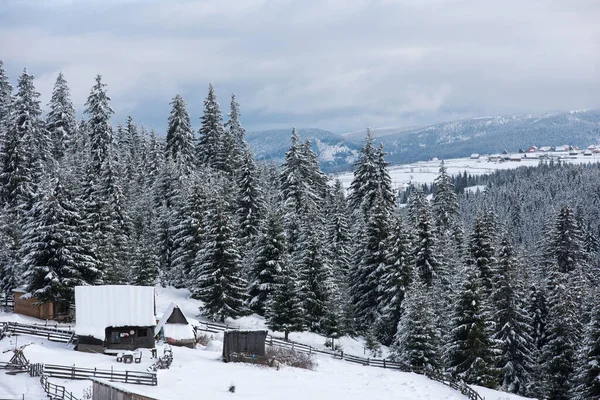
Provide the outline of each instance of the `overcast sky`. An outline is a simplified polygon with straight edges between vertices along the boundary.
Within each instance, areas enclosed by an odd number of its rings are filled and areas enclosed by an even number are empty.
[[[438,122],[476,116],[600,107],[600,1],[596,0],[363,0],[236,0],[180,1],[118,0],[86,1],[64,0],[0,0],[0,57],[14,83],[25,66],[36,76],[36,86],[46,105],[56,75],[62,70],[68,80],[76,106],[80,111],[97,73],[102,73],[116,112],[115,123],[131,113],[138,122],[164,131],[172,97],[178,92],[186,98],[194,127],[198,127],[208,83],[213,81],[222,109],[228,110],[230,93],[235,92],[242,107],[243,123],[250,130],[277,127],[319,127],[341,133],[371,127],[395,127]]]

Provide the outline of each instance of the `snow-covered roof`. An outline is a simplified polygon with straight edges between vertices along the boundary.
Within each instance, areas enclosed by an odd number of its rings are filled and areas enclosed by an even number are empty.
[[[163,334],[165,338],[170,338],[176,340],[194,339],[195,337],[193,327],[189,323],[186,316],[176,303],[171,302],[163,314],[155,328],[155,336],[159,334],[162,328],[163,330]],[[166,323],[176,308],[181,312],[187,323]]]
[[[123,285],[106,285],[102,286],[75,286],[76,325],[75,332],[79,335],[89,335],[99,339],[105,339],[105,327],[136,326],[144,327],[155,326],[156,320],[154,313],[154,304],[155,298],[154,287],[150,287]]]

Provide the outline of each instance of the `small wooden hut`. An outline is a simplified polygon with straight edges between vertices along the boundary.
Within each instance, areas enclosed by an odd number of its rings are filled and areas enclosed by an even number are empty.
[[[13,289],[14,299],[14,312],[20,314],[42,319],[50,320],[51,319],[64,319],[68,318],[69,312],[69,302],[54,301],[48,301],[42,302],[37,298],[28,293],[26,289],[21,288]]]
[[[267,331],[227,331],[224,333],[223,350],[223,361],[227,362],[232,361],[231,353],[259,356],[265,356],[265,352]]]
[[[155,338],[166,340],[168,344],[179,346],[194,347],[196,343],[196,337],[195,332],[185,315],[178,305],[173,302],[171,302],[158,323],[154,331]]]

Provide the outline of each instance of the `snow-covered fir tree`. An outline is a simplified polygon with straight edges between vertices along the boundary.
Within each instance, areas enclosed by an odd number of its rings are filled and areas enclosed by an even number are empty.
[[[5,122],[8,126],[5,130],[4,146],[2,150],[2,171],[0,175],[0,185],[2,189],[2,199],[4,204],[19,214],[25,209],[30,208],[42,176],[46,170],[43,163],[51,158],[48,135],[41,118],[42,112],[39,99],[40,94],[36,92],[33,81],[34,77],[25,69],[18,81],[18,91],[15,97],[10,116]]]
[[[356,264],[351,272],[351,290],[358,327],[362,330],[367,330],[377,321],[378,317],[377,311],[378,307],[379,289],[381,274],[386,264],[388,251],[387,244],[390,231],[389,220],[390,216],[381,195],[376,200],[368,222],[364,229],[362,238],[360,259],[356,259]]]
[[[284,337],[287,342],[290,333],[304,330],[304,311],[297,284],[298,278],[295,271],[291,267],[289,257],[285,257],[282,262],[282,269],[275,282],[275,289],[271,294],[267,303],[266,317],[267,325],[270,329],[275,331],[284,332]]]
[[[52,143],[53,158],[57,161],[62,160],[68,147],[70,146],[75,134],[77,127],[75,110],[70,98],[70,91],[64,76],[61,71],[56,80],[53,91],[52,96],[48,105],[49,110],[46,117],[46,124]]]
[[[489,324],[491,317],[484,306],[482,297],[484,292],[482,282],[475,266],[466,266],[464,273],[466,279],[459,293],[455,304],[450,341],[447,346],[446,365],[452,374],[470,384],[475,384],[491,388],[495,387],[497,383],[497,373],[495,354]]]
[[[197,160],[201,166],[205,166],[224,171],[230,167],[226,164],[225,153],[223,149],[225,133],[219,104],[217,100],[212,82],[209,86],[208,96],[204,102],[204,113],[201,119],[201,127],[199,131],[199,138],[196,147],[196,154]]]
[[[579,384],[575,391],[578,397],[582,399],[589,399],[600,398],[600,300],[599,291],[596,289],[594,297],[595,301],[590,320],[585,329],[585,335],[581,352],[577,374]]]
[[[259,232],[260,224],[266,210],[266,205],[260,185],[255,163],[249,150],[246,150],[242,156],[240,167],[237,173],[238,185],[239,189],[237,197],[237,213],[240,225],[240,231],[239,236],[244,247],[248,250],[252,245]]]
[[[205,302],[200,311],[213,320],[223,322],[228,318],[235,318],[247,314],[246,299],[246,281],[242,278],[240,257],[233,218],[227,212],[227,205],[220,199],[216,199],[211,205],[204,219],[207,221],[205,239],[197,254],[194,265],[195,281],[192,285],[193,296]]]
[[[435,180],[434,183],[436,190],[432,203],[432,209],[436,227],[439,232],[444,232],[452,229],[459,220],[459,207],[457,198],[453,184],[447,172],[444,162],[442,160],[439,170],[438,176]]]
[[[498,356],[500,373],[499,378],[499,386],[506,391],[523,395],[528,395],[528,387],[532,379],[532,369],[534,368],[536,351],[533,339],[530,334],[532,323],[524,304],[524,289],[518,277],[520,270],[519,262],[516,257],[509,237],[506,233],[502,239],[499,252],[497,272],[495,276],[493,300],[494,313],[493,318],[496,326],[495,337],[500,352]]]
[[[256,255],[252,263],[250,270],[249,286],[250,306],[252,310],[260,315],[265,315],[268,301],[275,289],[277,279],[284,269],[284,263],[287,259],[286,250],[286,241],[283,229],[283,225],[280,215],[276,212],[271,212],[266,219],[265,225],[256,245],[255,251]]]
[[[425,284],[420,279],[415,279],[412,283],[408,294],[402,306],[403,311],[391,349],[393,358],[405,364],[418,371],[423,370],[436,370],[441,366],[440,339],[439,331],[437,327],[437,316],[434,309],[431,296]]]
[[[381,145],[378,150],[374,146],[374,139],[371,129],[367,129],[367,133],[364,145],[361,149],[359,157],[355,164],[354,176],[350,188],[350,194],[348,198],[349,205],[354,212],[358,210],[362,211],[363,217],[368,218],[370,211],[377,200],[377,196],[381,196],[386,208],[391,211],[394,207],[395,199],[391,185],[391,180],[387,171],[387,164],[385,161],[385,153]]]
[[[544,381],[539,383],[543,391],[539,395],[554,399],[572,399],[574,386],[570,383],[576,381],[575,376],[577,350],[581,339],[581,324],[578,319],[579,305],[575,290],[575,279],[567,273],[559,271],[558,264],[548,279],[548,308],[547,339],[541,350],[541,357],[540,361],[543,372],[542,376]]]
[[[436,253],[436,248],[434,228],[429,206],[425,203],[418,218],[414,241],[414,255],[418,277],[428,286],[432,286],[435,280],[439,279],[441,275],[439,257]]]
[[[97,267],[97,263],[86,234],[81,228],[81,218],[76,206],[69,193],[58,180],[50,192],[37,202],[31,211],[28,220],[30,221],[25,227],[22,247],[23,257],[23,263],[26,269],[24,274],[28,291],[41,301],[74,301],[74,287],[81,285],[91,285],[99,283],[101,272]]]
[[[409,286],[413,278],[414,257],[412,253],[410,236],[401,219],[397,217],[389,239],[388,252],[386,256],[386,262],[381,272],[378,303],[380,322],[378,328],[378,338],[383,344],[388,345],[391,343],[396,333],[398,324],[403,312],[403,303],[409,289]]]
[[[171,103],[172,107],[168,120],[168,124],[165,148],[165,156],[173,161],[181,173],[187,175],[195,168],[194,136],[186,103],[182,96],[178,94],[173,98]]]
[[[305,319],[306,327],[312,331],[319,332],[321,329],[321,323],[327,314],[327,307],[332,292],[337,292],[338,289],[333,280],[333,274],[331,265],[329,264],[324,243],[323,233],[319,228],[314,226],[308,222],[305,222],[302,227],[296,258],[294,264],[298,266],[299,274],[299,293],[303,301],[303,307],[305,311]],[[309,221],[314,220],[314,217],[309,219]]]

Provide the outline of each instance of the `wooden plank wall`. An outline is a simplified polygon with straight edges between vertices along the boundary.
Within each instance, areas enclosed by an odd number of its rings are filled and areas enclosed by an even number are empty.
[[[53,319],[53,306],[52,302],[48,302],[41,304],[36,304],[39,300],[33,297],[26,299],[19,298],[26,292],[14,292],[14,312],[20,314],[30,316],[41,319]]]

